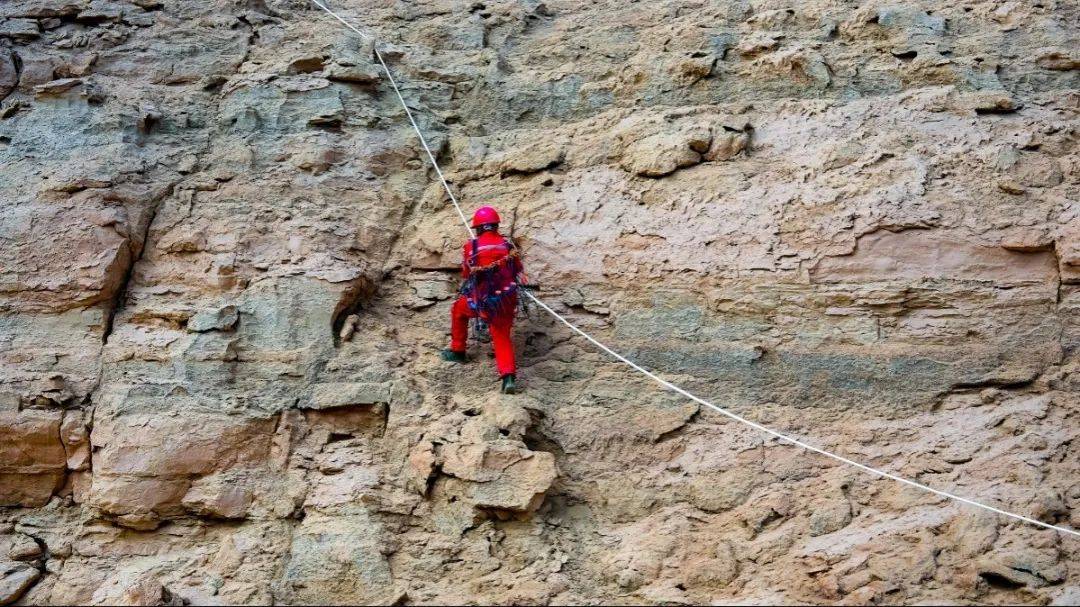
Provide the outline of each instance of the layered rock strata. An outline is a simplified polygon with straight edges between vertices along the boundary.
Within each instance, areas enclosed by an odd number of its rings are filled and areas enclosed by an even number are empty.
[[[1077,541],[871,478],[771,440],[669,394],[594,350],[537,309],[521,317],[516,330],[524,395],[497,397],[489,344],[472,344],[475,362],[458,368],[441,363],[463,232],[370,47],[303,0],[6,0],[0,11],[0,604],[497,603],[1074,603],[1080,600]],[[1060,525],[1080,528],[1080,233],[1078,8],[1075,2],[662,1],[382,2],[342,0],[333,6],[374,34],[465,207],[498,205],[544,301],[628,356],[742,415],[876,467]]]

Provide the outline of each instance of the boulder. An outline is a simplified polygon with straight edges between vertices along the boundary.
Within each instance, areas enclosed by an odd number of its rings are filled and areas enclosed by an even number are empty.
[[[323,72],[326,78],[332,81],[338,81],[356,84],[372,84],[378,82],[381,78],[381,73],[376,67],[364,65],[343,65],[339,63],[332,63],[325,68]]]
[[[500,158],[496,158],[491,161],[497,163],[499,171],[503,174],[531,174],[552,168],[562,163],[565,158],[566,151],[564,142],[556,140],[543,140],[534,143],[515,148]]]
[[[850,255],[824,258],[810,273],[814,280],[826,282],[890,280],[928,278],[962,280],[984,280],[1002,284],[1012,284],[1033,281],[1052,281],[1057,279],[1056,261],[1053,254],[1046,251],[1020,252],[947,237],[926,231],[916,230],[893,232],[883,230],[866,235],[859,239],[857,249]]]
[[[221,475],[214,475],[195,481],[182,499],[182,505],[190,511],[198,515],[226,519],[241,519],[246,517],[253,498],[252,491],[244,485],[242,480]]]
[[[187,329],[194,332],[219,331],[231,330],[235,327],[239,319],[238,308],[234,305],[227,305],[219,308],[201,311],[192,316],[188,321],[187,325]]]
[[[558,475],[553,454],[531,451],[516,441],[495,441],[477,444],[451,445],[443,448],[442,472],[451,477],[447,484],[447,492],[452,495],[459,495],[476,507],[485,510],[525,513],[535,511],[543,501],[545,494]]]
[[[90,448],[89,433],[82,412],[77,410],[65,411],[60,430],[60,437],[65,451],[67,469],[73,471],[84,471],[88,469],[90,464]]]
[[[34,39],[40,36],[40,29],[36,20],[17,18],[15,19],[0,20],[0,39],[7,38],[22,42],[26,42]]]
[[[718,134],[714,136],[707,150],[702,157],[706,161],[725,161],[733,158],[748,148],[749,136],[746,132],[734,132],[726,130],[721,130]]]
[[[9,605],[20,599],[41,576],[41,571],[27,563],[12,561],[0,558],[0,606]]]
[[[443,418],[433,431],[409,451],[407,472],[409,485],[423,496],[438,482],[440,488],[440,498],[449,502],[459,502],[478,510],[492,513],[498,516],[525,515],[539,508],[547,491],[559,475],[552,453],[530,450],[522,440],[532,421],[528,412],[509,398],[496,396],[483,403],[480,415],[467,416],[451,414]]]
[[[0,549],[6,548],[6,554],[9,559],[15,561],[33,561],[39,558],[43,555],[42,547],[31,537],[21,533],[16,533],[9,536],[0,536]],[[0,558],[4,558],[1,554]]]
[[[97,588],[93,594],[90,603],[97,605],[142,606],[178,606],[186,604],[180,597],[175,595],[164,586],[156,574],[151,572],[120,571],[115,573]]]
[[[338,407],[383,404],[390,402],[390,386],[384,383],[368,382],[336,382],[316,385],[309,400],[301,406],[305,408],[314,409],[329,409]]]
[[[1073,51],[1054,49],[1044,49],[1038,52],[1036,60],[1036,64],[1041,67],[1049,70],[1062,71],[1070,71],[1080,69],[1080,53]]]
[[[623,153],[620,163],[625,170],[639,176],[655,178],[670,174],[678,169],[700,163],[702,159],[701,154],[690,146],[697,138],[680,132],[651,135],[629,145]]]

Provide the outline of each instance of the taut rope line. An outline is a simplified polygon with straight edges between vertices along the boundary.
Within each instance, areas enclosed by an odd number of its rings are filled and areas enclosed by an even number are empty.
[[[362,32],[318,0],[310,0],[351,30],[366,40],[372,40],[374,55],[383,68],[396,95],[420,141],[422,146],[456,210],[463,224],[472,238],[473,233],[469,223],[457,199],[446,180],[411,111],[406,103],[389,67],[376,46],[372,37]]]
[[[599,341],[569,321],[527,290],[521,290],[525,295],[560,322],[604,352],[664,387],[740,423],[803,449],[819,454],[873,475],[895,481],[926,492],[1044,528],[1053,530],[1080,538],[1080,531],[1048,523],[1032,518],[1000,509],[989,505],[928,486],[863,464],[815,446],[752,421],[697,396],[642,367]],[[398,87],[389,67],[373,44],[374,55],[385,71],[394,90],[434,169],[471,237],[473,233],[459,203],[454,195]],[[310,0],[362,38],[374,41],[372,37],[362,32],[318,0]]]

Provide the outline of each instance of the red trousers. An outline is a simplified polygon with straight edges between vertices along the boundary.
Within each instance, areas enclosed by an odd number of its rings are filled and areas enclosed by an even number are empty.
[[[493,318],[488,324],[495,356],[497,369],[500,376],[516,373],[516,369],[514,351],[511,336],[514,314],[511,312],[501,317]],[[465,352],[468,333],[468,320],[477,316],[475,312],[469,308],[467,300],[464,296],[460,296],[453,304],[451,310],[451,342],[450,349],[457,352]],[[514,310],[514,306],[510,305],[510,310]]]

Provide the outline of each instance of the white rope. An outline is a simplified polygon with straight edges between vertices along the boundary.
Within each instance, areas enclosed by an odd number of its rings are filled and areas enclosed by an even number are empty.
[[[819,454],[873,475],[895,481],[926,492],[1041,527],[1080,537],[1080,531],[1043,522],[1036,519],[1007,511],[970,499],[931,487],[863,464],[815,446],[752,421],[708,401],[656,375],[605,345],[569,321],[527,290],[521,290],[525,295],[560,322],[604,352],[664,387],[738,422],[803,449]],[[471,237],[473,233],[458,202],[437,163],[399,90],[390,70],[376,48],[375,55],[383,67],[395,91],[435,170]],[[364,39],[372,39],[317,0],[310,0]]]
[[[423,134],[414,118],[412,113],[404,99],[390,69],[377,47],[373,44],[374,55],[383,68],[396,95],[405,112],[407,117],[418,137],[420,142],[457,212],[466,229],[472,238],[473,233],[469,223],[458,201],[445,178]],[[364,39],[375,41],[372,37],[365,34],[341,17],[318,0],[310,0],[347,27]]]
[[[776,431],[738,415],[695,395],[676,385],[661,378],[618,353],[577,327],[527,291],[523,291],[529,298],[558,320],[603,351],[665,387],[738,422],[802,448],[828,457],[871,474],[886,478],[947,498],[1036,525],[1080,537],[1080,532],[1009,512],[919,483],[887,472],[879,470],[825,450]]]

